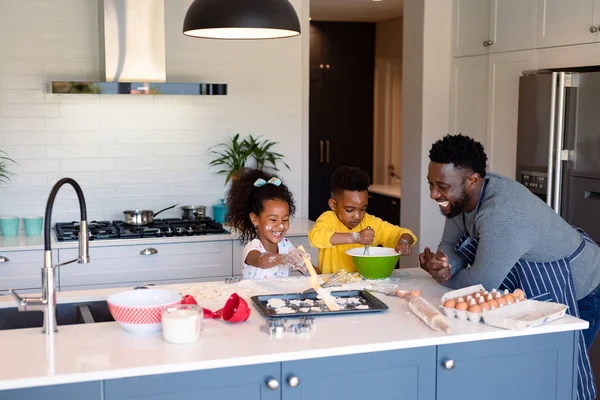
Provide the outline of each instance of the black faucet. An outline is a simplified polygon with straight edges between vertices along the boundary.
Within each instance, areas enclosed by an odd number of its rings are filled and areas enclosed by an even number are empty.
[[[21,297],[12,289],[9,291],[17,301],[19,311],[43,311],[44,315],[42,333],[50,334],[58,331],[56,320],[56,269],[61,266],[75,262],[86,264],[90,262],[89,253],[89,242],[87,224],[87,213],[84,195],[78,183],[74,180],[70,178],[63,178],[56,183],[52,189],[48,198],[46,206],[44,224],[44,265],[41,271],[42,275],[42,297],[37,298],[33,297]],[[58,264],[55,266],[52,265],[51,234],[52,229],[51,218],[52,210],[55,198],[59,190],[65,184],[70,184],[76,192],[79,201],[80,211],[79,254],[77,259],[72,260]]]

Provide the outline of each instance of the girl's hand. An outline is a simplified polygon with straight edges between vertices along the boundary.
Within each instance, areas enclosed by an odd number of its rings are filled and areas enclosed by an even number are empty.
[[[298,270],[303,273],[308,272],[305,265],[303,257],[310,260],[310,255],[307,253],[296,248],[294,248],[288,253],[283,255],[284,263],[291,265],[294,269]]]

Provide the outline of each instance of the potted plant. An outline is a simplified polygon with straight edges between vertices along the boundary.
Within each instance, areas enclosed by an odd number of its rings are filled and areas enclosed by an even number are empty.
[[[289,171],[290,167],[283,161],[284,157],[282,154],[272,151],[272,147],[279,143],[267,140],[268,139],[261,140],[250,135],[242,140],[239,133],[232,137],[228,143],[221,143],[211,147],[208,152],[216,157],[209,164],[210,166],[223,168],[216,173],[221,174],[226,174],[225,184],[229,183],[231,179],[235,180],[236,174],[246,168],[249,161],[253,159],[255,168],[264,169],[270,169],[275,171],[279,171],[277,164],[282,163]],[[219,148],[225,148],[221,150],[216,150]]]
[[[8,164],[11,163],[16,164],[16,162],[8,157],[6,152],[0,150],[0,183],[6,183],[7,180],[11,180],[9,178],[15,174],[11,172],[8,169]]]
[[[281,162],[289,171],[290,169],[288,164],[283,161],[284,157],[282,154],[271,151],[271,148],[278,143],[267,140],[267,139],[260,141],[260,137],[255,139],[251,134],[247,140],[249,145],[252,149],[252,158],[254,159],[256,168],[261,169],[271,169],[275,171],[280,171],[276,163]]]
[[[228,143],[221,143],[211,147],[208,152],[216,156],[209,164],[210,166],[223,168],[216,173],[221,174],[227,174],[226,176],[225,185],[233,178],[235,174],[242,170],[246,165],[248,159],[252,153],[252,149],[246,140],[240,140],[240,136],[238,132]],[[220,151],[214,150],[220,147],[224,147],[224,150]]]

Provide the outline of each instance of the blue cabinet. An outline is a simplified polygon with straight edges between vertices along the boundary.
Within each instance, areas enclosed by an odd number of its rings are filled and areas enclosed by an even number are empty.
[[[333,357],[286,362],[282,362],[282,400],[318,399],[325,398],[351,400],[362,400],[371,398],[419,400],[435,400],[435,370],[436,347],[430,347]]]
[[[281,363],[271,363],[240,367],[223,368],[199,371],[177,373],[108,380],[104,383],[104,400],[189,400],[208,399],[231,400],[241,399],[254,400],[280,400],[281,396],[280,376],[281,372]]]
[[[328,398],[345,400],[379,398],[418,400],[462,400],[467,399],[506,400],[507,393],[518,393],[520,398],[530,400],[570,400],[574,398],[576,367],[574,353],[577,331],[528,336],[360,354],[197,371],[165,374],[34,388],[0,391],[0,400],[48,400],[71,399],[102,400],[144,400],[231,399],[292,400]]]
[[[101,380],[100,381],[87,382],[37,387],[29,388],[0,391],[0,399],[5,400],[57,400],[74,399],[97,400],[102,400]]]
[[[481,341],[438,346],[437,387],[437,400],[481,399],[492,400],[506,400],[509,393],[518,393],[518,398],[530,400],[572,399],[574,390],[574,349],[577,332],[560,333]]]

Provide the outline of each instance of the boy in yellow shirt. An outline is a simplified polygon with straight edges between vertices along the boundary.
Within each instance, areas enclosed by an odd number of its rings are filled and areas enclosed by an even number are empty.
[[[403,255],[411,255],[411,247],[418,240],[411,230],[388,223],[379,218],[366,213],[368,202],[368,189],[370,182],[368,175],[360,169],[346,166],[335,171],[332,177],[332,195],[328,203],[331,210],[323,213],[318,219],[308,235],[309,241],[313,247],[319,248],[319,267],[324,274],[334,273],[341,269],[351,272],[356,271],[352,258],[344,252],[349,249],[366,245],[392,247]]]

